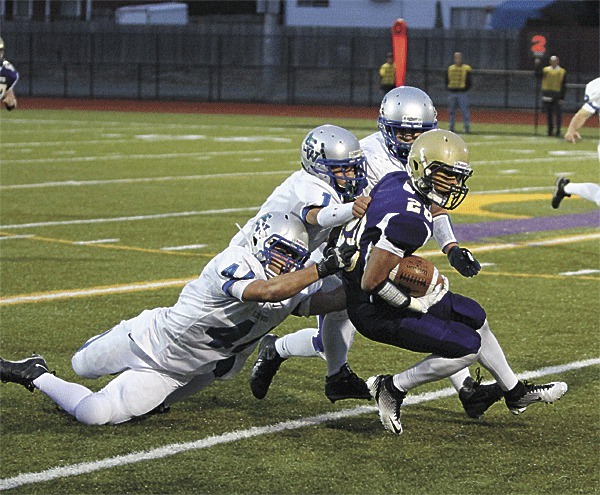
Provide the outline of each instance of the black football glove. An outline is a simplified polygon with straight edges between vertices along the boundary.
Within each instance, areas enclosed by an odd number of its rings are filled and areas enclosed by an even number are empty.
[[[455,246],[449,250],[447,254],[450,263],[463,277],[472,277],[478,274],[481,268],[480,264],[468,249]]]
[[[323,259],[317,263],[317,270],[320,279],[336,273],[345,268],[349,267],[353,262],[353,256],[357,251],[357,247],[344,242],[339,246],[334,246],[326,248]]]

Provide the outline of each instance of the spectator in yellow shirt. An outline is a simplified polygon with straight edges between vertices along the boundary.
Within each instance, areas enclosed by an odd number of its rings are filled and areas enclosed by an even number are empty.
[[[470,133],[470,117],[468,93],[472,85],[471,66],[462,63],[462,52],[454,52],[454,64],[448,67],[446,75],[446,86],[449,92],[448,97],[449,125],[449,130],[454,132],[457,106],[460,109],[465,133]]]
[[[386,62],[381,66],[379,70],[380,80],[380,87],[384,95],[396,87],[395,82],[395,70],[396,70],[392,53],[391,52],[387,54]]]
[[[566,70],[559,65],[559,58],[554,55],[550,57],[550,65],[542,68],[540,59],[535,59],[535,68],[536,76],[541,79],[542,102],[547,114],[547,122],[548,136],[552,136],[561,137],[562,109],[562,104],[565,96],[566,86]]]

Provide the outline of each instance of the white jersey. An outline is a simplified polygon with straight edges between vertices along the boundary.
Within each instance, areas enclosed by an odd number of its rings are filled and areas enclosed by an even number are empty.
[[[596,78],[588,83],[585,89],[585,93],[584,104],[582,108],[587,112],[598,115],[600,118],[600,78]],[[600,160],[600,140],[598,143],[598,155]]]
[[[234,357],[240,353],[249,354],[263,336],[283,321],[299,303],[316,292],[321,286],[320,280],[291,298],[278,303],[242,302],[242,293],[249,284],[256,280],[267,280],[263,267],[252,253],[246,248],[235,246],[226,249],[208,263],[198,278],[190,282],[184,287],[176,304],[172,307],[149,310],[126,322],[131,324],[130,337],[159,367],[170,372],[184,375],[209,373],[216,367],[218,362]]]
[[[376,132],[360,140],[360,145],[367,159],[367,174],[368,184],[365,190],[364,194],[369,194],[373,188],[386,174],[400,170],[406,170],[405,166],[397,159],[393,157],[388,153],[384,139],[380,132]]]
[[[344,203],[332,186],[302,169],[294,173],[275,189],[260,208],[259,212],[245,224],[241,231],[236,234],[230,242],[230,246],[237,245],[242,246],[247,244],[252,232],[254,224],[258,218],[266,213],[275,211],[285,213],[291,212],[301,218],[306,228],[309,238],[308,248],[311,253],[327,240],[330,230],[317,225],[311,225],[306,222],[306,215],[311,208],[321,208],[330,205]]]
[[[596,78],[587,84],[585,90],[585,98],[583,108],[588,112],[594,114],[600,114],[600,78]]]

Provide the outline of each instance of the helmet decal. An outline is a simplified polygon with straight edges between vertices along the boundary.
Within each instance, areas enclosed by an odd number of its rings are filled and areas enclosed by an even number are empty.
[[[253,253],[263,266],[268,278],[302,268],[309,257],[308,244],[308,235],[304,225],[298,217],[290,213],[271,212],[263,215],[256,220],[251,237]]]
[[[361,194],[367,184],[367,163],[357,138],[348,130],[332,125],[322,125],[310,131],[304,139],[301,150],[301,160],[304,170],[329,184],[343,201],[351,201]]]

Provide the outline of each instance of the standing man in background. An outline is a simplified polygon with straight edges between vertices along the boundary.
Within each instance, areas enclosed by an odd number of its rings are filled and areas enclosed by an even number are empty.
[[[396,70],[392,53],[388,52],[385,63],[381,66],[379,70],[380,80],[380,87],[384,95],[390,91],[395,88],[395,70]]]
[[[460,109],[465,133],[470,133],[470,118],[468,93],[472,85],[471,66],[462,63],[462,52],[454,52],[454,63],[448,67],[446,75],[446,86],[449,92],[448,97],[449,123],[449,130],[454,132],[456,111],[457,107]]]
[[[536,76],[542,80],[541,88],[542,94],[542,101],[546,110],[547,116],[547,135],[561,137],[562,109],[562,104],[564,99],[566,88],[566,70],[559,66],[559,58],[554,55],[550,57],[550,65],[542,68],[540,59],[535,59],[535,68]]]
[[[17,101],[13,89],[19,78],[19,74],[12,65],[8,61],[4,59],[4,43],[1,37],[0,39],[0,101],[5,108],[10,111],[17,107]]]

